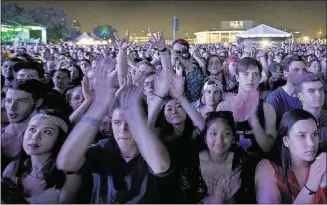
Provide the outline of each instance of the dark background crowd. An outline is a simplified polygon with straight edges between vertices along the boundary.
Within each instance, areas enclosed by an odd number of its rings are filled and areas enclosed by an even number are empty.
[[[2,203],[319,203],[326,204],[326,148],[327,144],[326,55],[326,46],[319,44],[297,44],[275,43],[263,48],[260,43],[211,44],[191,45],[184,39],[177,39],[170,45],[166,45],[162,32],[154,33],[149,29],[152,40],[144,44],[130,43],[128,31],[125,36],[115,36],[115,43],[108,45],[97,45],[37,44],[21,46],[2,45],[1,55],[1,141]]]

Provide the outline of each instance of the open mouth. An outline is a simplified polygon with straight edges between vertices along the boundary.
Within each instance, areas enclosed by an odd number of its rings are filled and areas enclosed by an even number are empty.
[[[9,113],[8,116],[9,118],[13,119],[17,117],[17,114],[15,113]]]
[[[35,149],[39,147],[39,145],[35,144],[28,144],[29,147]]]

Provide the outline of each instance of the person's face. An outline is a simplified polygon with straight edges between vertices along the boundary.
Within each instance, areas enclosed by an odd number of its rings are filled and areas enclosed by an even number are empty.
[[[205,51],[204,49],[200,49],[200,54],[202,57]]]
[[[175,45],[174,43],[173,49],[173,53],[178,53],[180,57],[184,59],[188,59],[189,55],[189,50],[188,52],[187,46],[186,46],[176,43]]]
[[[244,72],[240,72],[238,76],[236,76],[236,78],[239,83],[239,87],[245,91],[249,92],[250,91],[255,90],[258,88],[260,81],[261,75],[259,71],[259,68],[255,66],[252,66]]]
[[[18,80],[22,80],[33,79],[40,80],[39,75],[37,71],[32,69],[22,69],[18,71],[16,75],[16,79]]]
[[[128,123],[124,115],[124,113],[123,111],[119,109],[115,109],[112,116],[112,128],[114,136],[115,139],[120,148],[127,147],[136,146],[136,143],[130,131]]]
[[[69,67],[68,70],[69,70],[71,75],[71,79],[74,79],[80,76],[79,75],[78,69],[72,66],[73,67]]]
[[[236,69],[237,62],[230,62],[228,66],[229,73],[232,75],[236,75],[235,69]]]
[[[82,70],[84,74],[89,70],[90,70],[90,64],[89,63],[85,61],[81,61],[80,66],[80,67]]]
[[[24,91],[13,89],[8,89],[5,100],[5,107],[10,124],[11,123],[18,123],[24,120],[30,116],[30,115],[34,110],[35,106],[35,102],[31,94]]]
[[[50,153],[54,145],[58,138],[60,132],[59,128],[60,127],[50,120],[46,118],[41,118],[29,122],[28,126],[24,134],[23,147],[25,152],[29,155],[41,155],[45,154]]]
[[[203,54],[203,58],[208,59],[210,55],[208,52],[206,52]]]
[[[206,139],[206,143],[208,147],[208,148],[211,152],[219,154],[226,153],[230,148],[232,144],[234,139],[234,135],[232,129],[224,119],[216,119],[211,122],[210,123],[207,130],[206,131],[206,136],[205,134]]]
[[[308,67],[308,71],[313,73],[318,74],[321,72],[321,67],[319,62],[317,61],[315,61],[311,63],[310,67]]]
[[[205,104],[210,106],[214,106],[218,105],[218,104],[220,100],[220,94],[221,96],[220,89],[217,87],[212,85],[208,85],[208,86],[204,92],[204,94]]]
[[[318,149],[319,143],[319,134],[317,126],[313,119],[308,119],[306,120],[301,120],[295,123],[290,130],[288,136],[283,137],[283,142],[284,146],[288,147],[289,150],[293,159],[299,161],[307,161],[307,162],[315,160]]]
[[[301,102],[305,105],[312,108],[320,108],[323,106],[324,102],[324,90],[323,85],[321,81],[315,81],[313,82],[307,82],[302,84],[302,91],[298,93],[298,97]]]
[[[93,90],[95,85],[96,79],[94,73],[94,72],[95,71],[91,70],[87,72],[87,76],[89,80],[89,85],[92,90]]]
[[[48,60],[50,57],[50,52],[47,50],[43,50],[43,52],[41,52],[41,57],[46,60]]]
[[[296,80],[302,73],[306,72],[306,70],[304,62],[300,61],[293,61],[289,67],[289,72],[285,71],[284,74],[288,81],[294,85],[296,84]]]
[[[74,112],[81,104],[82,104],[84,100],[84,96],[82,90],[82,88],[81,87],[77,87],[77,89],[76,87],[72,93],[70,101],[70,104],[73,109]]]
[[[185,121],[186,117],[186,113],[181,104],[175,100],[171,100],[165,105],[164,112],[165,118],[167,121],[169,123],[173,125],[177,125]]]
[[[66,72],[57,71],[54,75],[53,80],[55,87],[61,90],[62,90],[68,87],[70,82],[70,74],[69,76]]]
[[[150,75],[152,76],[147,77],[144,82],[144,95],[148,97],[149,97],[153,94],[154,88],[154,75]]]
[[[100,133],[104,136],[109,137],[113,136],[112,121],[112,120],[109,114],[105,115],[101,122],[100,128],[98,129],[100,129]]]
[[[210,59],[208,63],[208,70],[211,75],[215,75],[219,74],[222,70],[222,64],[219,58],[220,57],[214,57],[210,58]]]
[[[143,82],[144,78],[144,76],[145,74],[150,72],[153,71],[152,67],[149,66],[145,64],[141,64],[138,68],[137,70],[136,77],[138,80],[136,81],[141,82]]]
[[[13,76],[14,76],[14,72],[11,66],[12,66],[13,63],[10,61],[5,61],[2,66],[2,74],[5,78],[9,78]]]

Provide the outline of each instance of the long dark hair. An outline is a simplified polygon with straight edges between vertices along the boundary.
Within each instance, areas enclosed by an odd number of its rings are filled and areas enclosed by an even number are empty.
[[[56,160],[60,150],[68,134],[66,134],[59,126],[59,135],[51,151],[51,155],[47,161],[42,169],[43,175],[43,179],[45,182],[45,189],[54,187],[57,189],[61,189],[65,182],[65,175],[63,171],[57,169],[56,164]],[[32,165],[30,156],[26,154],[26,153],[23,149],[19,159],[18,166],[18,170],[16,175],[19,177],[27,173],[30,173],[32,169]],[[65,121],[69,127],[70,123],[67,115],[62,112],[58,110],[40,110],[39,113],[55,116]]]
[[[300,109],[294,109],[284,114],[280,123],[280,126],[278,130],[278,134],[276,140],[276,146],[275,146],[278,151],[275,153],[280,153],[279,157],[274,159],[273,160],[282,167],[282,177],[284,182],[287,186],[288,192],[292,192],[291,191],[289,184],[287,180],[289,172],[290,171],[292,166],[291,155],[289,148],[284,145],[283,140],[284,136],[288,136],[291,129],[295,123],[301,120],[306,120],[311,119],[315,121],[316,124],[317,122],[314,116],[310,113],[304,110]]]
[[[168,122],[165,117],[164,111],[166,104],[170,101],[174,99],[170,97],[166,97],[160,113],[159,112],[158,118],[156,122],[156,126],[163,128],[163,134],[166,135],[172,134],[174,133],[174,129],[173,125]],[[182,137],[183,136],[192,136],[194,130],[194,126],[192,121],[190,117],[189,117],[186,112],[185,126]]]
[[[205,139],[206,134],[210,125],[212,121],[219,119],[221,119],[225,121],[230,127],[232,130],[232,131],[234,138],[234,142],[237,141],[238,141],[238,136],[236,133],[236,127],[233,115],[233,113],[229,111],[212,111],[214,112],[209,112],[206,114],[205,123],[205,129],[202,131],[201,136]],[[237,143],[233,143],[230,149],[231,151],[235,151],[237,147],[236,144]],[[209,149],[207,148],[209,147],[205,146],[206,149]]]

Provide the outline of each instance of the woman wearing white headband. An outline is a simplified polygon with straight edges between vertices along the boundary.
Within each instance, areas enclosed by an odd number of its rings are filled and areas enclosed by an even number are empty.
[[[47,110],[32,117],[24,134],[23,146],[24,150],[19,160],[15,161],[8,165],[2,176],[2,189],[3,187],[2,199],[4,203],[47,203],[73,203],[81,181],[80,175],[67,175],[56,168],[56,159],[61,147],[65,140],[69,129],[69,120],[59,111],[51,111]]]

